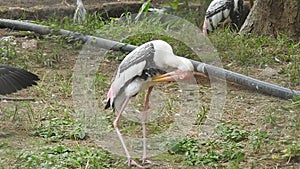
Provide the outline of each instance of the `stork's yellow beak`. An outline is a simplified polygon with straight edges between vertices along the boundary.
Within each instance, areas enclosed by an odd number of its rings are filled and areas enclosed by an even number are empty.
[[[176,81],[176,79],[174,79],[169,73],[165,73],[167,74],[164,74],[157,76],[152,77],[152,82],[169,82]]]
[[[152,81],[155,82],[172,82],[180,80],[186,80],[194,76],[194,72],[191,71],[185,72],[178,70],[171,72],[157,76],[152,77]]]

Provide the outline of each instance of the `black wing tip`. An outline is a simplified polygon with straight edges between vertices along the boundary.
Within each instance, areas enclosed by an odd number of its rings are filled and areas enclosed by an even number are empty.
[[[40,79],[37,75],[30,72],[26,70],[19,68],[14,67],[7,65],[0,65],[0,88],[1,86],[0,93],[2,95],[9,94],[17,92],[19,90],[24,89],[31,86],[36,85],[37,85],[37,81],[41,80]]]
[[[111,106],[110,102],[110,98],[109,98],[104,108],[104,109],[113,108],[111,109],[115,110],[114,101]]]
[[[39,76],[30,72],[28,72],[32,74],[31,78],[32,76],[31,80],[32,78],[32,82],[33,80],[35,83],[40,80]]]
[[[33,86],[38,85],[36,81],[31,81],[33,82],[25,86],[23,86],[20,88],[12,88],[14,87],[2,89],[0,91],[0,95],[3,95],[15,93],[23,89],[25,89]],[[1,83],[0,86],[2,86]]]
[[[105,109],[107,109],[111,107],[110,103],[110,99],[109,98],[104,108]]]

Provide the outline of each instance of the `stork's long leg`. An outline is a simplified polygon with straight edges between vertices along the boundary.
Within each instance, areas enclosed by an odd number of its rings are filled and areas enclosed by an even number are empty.
[[[153,88],[153,86],[150,86],[148,89],[145,100],[144,109],[142,113],[142,125],[143,141],[143,151],[142,164],[145,164],[147,155],[146,152],[146,125],[147,115],[147,111],[149,108],[149,99],[151,92]]]
[[[126,97],[126,98],[119,112],[118,113],[117,117],[116,118],[113,123],[113,124],[118,136],[127,157],[128,161],[127,161],[129,166],[133,166],[142,167],[133,160],[132,160],[128,150],[122,136],[118,127],[118,123],[122,114],[122,113],[126,107],[130,99],[130,97]]]

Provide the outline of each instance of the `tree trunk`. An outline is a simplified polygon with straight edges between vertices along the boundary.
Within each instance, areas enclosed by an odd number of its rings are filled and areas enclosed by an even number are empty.
[[[300,40],[300,0],[256,0],[247,18],[240,31],[240,33],[255,33],[261,35],[270,35],[276,37],[280,33],[286,34],[295,40]]]

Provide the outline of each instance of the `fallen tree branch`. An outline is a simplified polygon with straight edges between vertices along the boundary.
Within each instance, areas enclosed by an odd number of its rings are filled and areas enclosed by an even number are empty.
[[[2,97],[4,98],[0,98],[0,101],[4,102],[7,101],[35,101],[35,99],[33,98],[10,98],[4,97],[6,98]]]
[[[194,64],[195,71],[208,75],[208,72],[213,72],[213,74],[217,76],[225,75],[226,80],[230,81],[249,88],[249,89],[265,94],[285,99],[291,99],[295,95],[300,97],[300,91],[293,90],[276,85],[261,81],[250,77],[227,70],[200,62],[192,60],[190,61]],[[123,51],[132,51],[137,47],[135,46],[110,40],[88,35],[84,35],[79,33],[61,29],[62,30],[55,30],[51,29],[47,26],[46,26],[19,21],[6,19],[0,19],[0,27],[8,28],[16,30],[31,31],[42,35],[46,35],[51,33],[60,35],[69,36],[77,40],[84,42],[91,40],[97,45],[102,48],[110,50]]]

